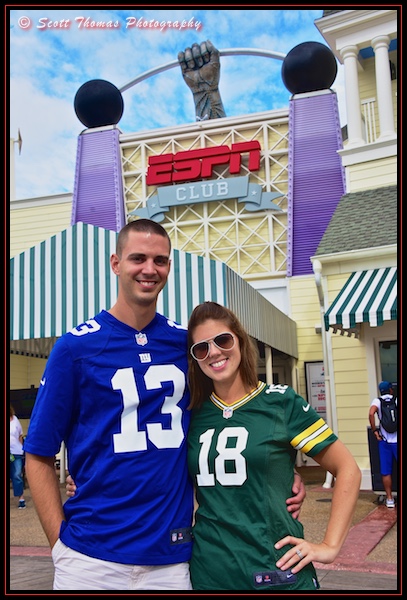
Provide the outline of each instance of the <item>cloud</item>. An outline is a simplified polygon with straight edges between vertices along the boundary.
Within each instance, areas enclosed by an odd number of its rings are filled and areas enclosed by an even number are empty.
[[[314,21],[322,16],[322,10],[275,10],[229,9],[201,10],[189,6],[174,10],[140,10],[135,5],[124,9],[93,9],[81,5],[74,9],[48,7],[40,10],[11,10],[9,59],[10,71],[10,137],[17,138],[19,128],[23,139],[22,155],[15,154],[16,199],[72,192],[78,135],[84,128],[74,112],[74,97],[80,86],[91,79],[105,79],[120,88],[143,73],[177,60],[178,51],[209,38],[218,49],[255,48],[287,53],[296,45],[305,41],[323,41]],[[258,56],[223,56],[221,60],[220,90],[227,116],[234,116],[287,107],[290,96],[281,79],[282,61]],[[124,114],[118,126],[125,133],[195,122],[195,110],[192,94],[183,80],[178,66],[149,78],[123,92]],[[333,87],[337,90],[341,115],[344,119],[343,75],[340,71]],[[127,27],[129,17],[141,24],[167,23],[165,30],[155,27]],[[92,27],[92,23],[106,24],[104,28]],[[192,25],[180,29],[182,23]],[[32,26],[24,28],[29,19]]]

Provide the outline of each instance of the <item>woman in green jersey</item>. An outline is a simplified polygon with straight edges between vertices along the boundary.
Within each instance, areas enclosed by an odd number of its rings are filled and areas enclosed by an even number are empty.
[[[188,438],[188,467],[195,484],[198,506],[195,516],[193,553],[190,567],[193,590],[254,590],[278,593],[283,590],[316,590],[319,586],[312,561],[331,563],[337,556],[349,530],[359,492],[361,473],[352,455],[313,408],[288,385],[267,385],[257,379],[257,350],[235,315],[228,309],[214,302],[204,302],[193,309],[188,326],[189,366],[192,417]],[[307,542],[303,536],[303,526],[287,511],[286,500],[291,494],[296,453],[299,449],[335,476],[331,512],[323,541],[319,543]]]

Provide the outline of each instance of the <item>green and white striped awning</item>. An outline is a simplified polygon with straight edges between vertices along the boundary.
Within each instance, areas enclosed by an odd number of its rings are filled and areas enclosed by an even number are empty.
[[[110,268],[110,255],[115,252],[117,236],[116,232],[81,223],[77,223],[68,229],[31,248],[10,260],[10,340],[58,337],[78,324],[92,317],[101,310],[110,308],[117,298],[117,278]],[[205,300],[213,300],[225,305],[225,271],[227,267],[222,263],[173,249],[172,265],[167,285],[159,296],[157,311],[186,326],[190,313],[195,305]]]
[[[382,325],[384,321],[397,320],[397,267],[388,267],[361,271],[353,272],[325,314],[325,328],[327,332],[331,326],[335,331],[355,329],[359,323],[368,323],[373,327]]]
[[[116,250],[117,232],[78,222],[71,227],[10,259],[10,347],[12,351],[46,356],[55,339],[96,314],[103,309],[109,309],[117,299],[117,278],[110,268],[110,257]],[[224,263],[173,249],[171,268],[167,284],[159,296],[157,307],[158,312],[185,326],[194,307],[203,301],[211,300],[228,307],[235,312],[250,335],[256,339],[290,356],[298,357],[296,324]]]

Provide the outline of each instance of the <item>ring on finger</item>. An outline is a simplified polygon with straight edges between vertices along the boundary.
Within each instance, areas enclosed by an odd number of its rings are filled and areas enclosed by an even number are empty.
[[[304,557],[299,549],[297,549],[296,552],[300,559],[303,559]]]

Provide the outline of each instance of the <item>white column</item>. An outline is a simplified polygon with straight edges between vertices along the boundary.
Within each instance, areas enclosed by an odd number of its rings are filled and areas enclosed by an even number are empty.
[[[298,393],[299,393],[299,389],[297,377],[298,372],[297,369],[297,361],[294,357],[290,357],[291,375],[291,387]]]
[[[14,138],[10,138],[10,186],[9,188],[10,192],[10,196],[9,201],[11,201],[15,199],[15,152],[14,145],[15,147],[15,142]]]
[[[272,351],[270,346],[266,345],[265,346],[265,356],[266,378],[266,382],[268,385],[272,385],[273,383],[272,368]]]
[[[354,45],[345,47],[340,50],[341,55],[344,61],[346,106],[347,118],[348,140],[347,147],[365,145],[361,112],[361,106],[359,90],[358,73],[358,47]]]
[[[66,479],[66,467],[67,469],[66,460],[66,447],[64,442],[61,443],[60,454],[60,483],[65,483]]]
[[[385,35],[381,35],[372,39],[372,45],[375,55],[376,90],[377,96],[377,100],[379,119],[380,133],[379,140],[392,138],[396,137],[394,125],[394,120],[391,77],[388,48],[390,43],[390,38]]]

